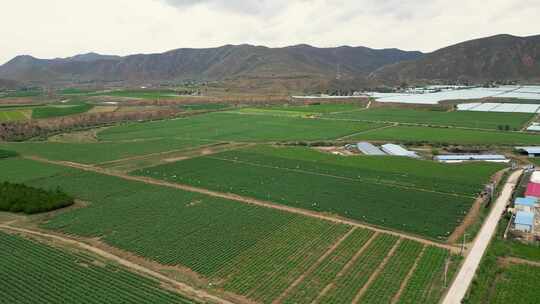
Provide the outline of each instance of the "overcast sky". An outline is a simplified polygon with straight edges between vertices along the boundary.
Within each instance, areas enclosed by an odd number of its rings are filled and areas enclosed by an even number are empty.
[[[345,45],[379,48],[395,47],[407,50],[430,51],[465,40],[502,33],[507,33],[522,36],[540,34],[540,0],[534,0],[355,0],[105,0],[1,0],[0,31],[0,65],[17,55],[26,54],[42,58],[64,57],[92,51],[107,54],[128,55],[126,54],[160,52],[182,47],[212,47],[228,44],[240,44],[245,43],[270,46],[283,46],[304,43],[322,47]]]

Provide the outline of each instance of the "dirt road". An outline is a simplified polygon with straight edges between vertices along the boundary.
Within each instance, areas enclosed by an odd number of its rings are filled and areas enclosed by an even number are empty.
[[[28,235],[39,236],[79,248],[92,253],[119,264],[131,270],[154,278],[161,282],[166,283],[176,289],[181,293],[187,296],[195,297],[198,299],[206,301],[209,303],[228,304],[233,304],[233,303],[210,294],[202,290],[196,289],[188,285],[179,282],[152,270],[105,251],[82,242],[65,237],[60,236],[43,232],[20,228],[12,227],[5,225],[0,225],[0,231],[1,229]]]
[[[444,299],[442,304],[459,304],[464,297],[473,279],[488,246],[495,233],[499,221],[508,203],[512,196],[513,191],[523,171],[516,171],[510,176],[501,193],[475,240],[472,247]]]

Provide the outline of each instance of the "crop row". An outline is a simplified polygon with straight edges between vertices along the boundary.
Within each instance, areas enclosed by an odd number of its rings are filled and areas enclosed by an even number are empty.
[[[0,271],[4,279],[0,287],[1,303],[119,303],[140,303],[143,298],[145,302],[156,303],[193,303],[185,298],[161,288],[156,281],[136,275],[118,267],[99,263],[84,254],[72,254],[39,243],[3,233],[0,233],[0,252],[11,252],[0,260]]]
[[[147,176],[154,178],[228,193],[232,193],[305,209],[336,214],[345,217],[377,225],[430,237],[443,239],[451,233],[470,208],[473,201],[472,197],[450,195],[450,194],[391,186],[386,184],[372,183],[351,179],[260,165],[220,159],[213,157],[202,157],[135,171],[133,174]]]
[[[383,261],[384,259],[399,239],[396,237],[384,234],[377,236],[364,253],[352,263],[349,268],[344,271],[341,276],[337,277],[328,290],[322,297],[319,302],[332,304],[343,303],[352,303],[360,290],[367,282],[369,278]]]
[[[402,304],[425,303],[438,303],[442,290],[441,286],[443,282],[443,273],[448,253],[446,250],[435,247],[427,247],[419,261],[414,272],[402,293],[398,303]]]
[[[409,272],[421,251],[422,247],[420,243],[408,240],[403,240],[399,245],[394,255],[389,260],[382,271],[378,275],[376,279],[372,283],[366,293],[359,299],[360,303],[378,303],[382,304],[387,303],[391,303],[393,298],[397,293],[403,281]]]
[[[307,270],[332,244],[350,228],[339,225],[330,226],[320,221],[313,221],[308,224],[304,222],[295,222],[290,225],[279,230],[270,238],[262,241],[245,252],[218,273],[217,277],[225,280],[223,287],[242,295],[248,296],[254,300],[265,303],[270,302],[281,294],[296,278]]]
[[[314,301],[322,290],[335,279],[337,275],[343,268],[354,256],[360,249],[373,235],[372,231],[361,229],[357,229],[349,236],[328,256],[322,261],[320,266],[316,268],[313,272],[309,274],[288,294],[282,303],[310,303]]]

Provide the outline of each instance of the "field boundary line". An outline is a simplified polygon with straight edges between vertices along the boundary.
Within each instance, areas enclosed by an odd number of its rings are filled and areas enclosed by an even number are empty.
[[[368,280],[362,287],[358,292],[352,302],[352,303],[357,304],[361,298],[367,291],[373,282],[380,274],[389,261],[394,255],[402,241],[401,237],[394,245],[385,257],[382,262],[381,262],[370,276]]]
[[[211,156],[206,156],[206,158],[211,159],[218,160],[235,163],[243,164],[251,166],[272,169],[281,170],[305,174],[312,175],[327,177],[344,180],[356,182],[364,182],[391,187],[397,188],[417,191],[422,192],[433,193],[455,197],[458,197],[474,199],[474,196],[469,196],[461,194],[451,193],[438,191],[415,187],[411,187],[404,185],[390,183],[380,182],[376,182],[371,179],[363,178],[365,179],[357,178],[353,178],[329,174],[315,172],[299,169],[286,168],[266,165],[259,164],[240,160],[236,160],[230,159]]]
[[[101,168],[71,162],[53,161],[33,156],[26,156],[24,158],[40,162],[67,167],[73,168],[94,173],[111,176],[127,180],[165,187],[173,188],[190,192],[198,193],[210,196],[271,209],[279,210],[284,212],[296,214],[345,225],[367,229],[373,231],[395,236],[455,252],[459,252],[460,247],[448,244],[440,243],[426,239],[419,236],[410,235],[403,232],[394,231],[376,227],[349,219],[342,218],[304,209],[279,204],[248,197],[241,196],[236,194],[220,192],[178,183],[173,183],[155,179],[148,177],[134,176]]]
[[[480,131],[493,132],[495,133],[501,130],[493,129],[479,128],[459,126],[447,125],[430,124],[422,123],[406,122],[388,121],[372,120],[358,119],[334,118],[328,117],[320,117],[319,119],[325,120],[344,121],[359,122],[368,123],[391,124],[396,124],[396,126],[411,126],[432,128],[445,129],[456,129],[463,130]],[[510,133],[518,133],[535,134],[531,132],[527,132],[510,130],[503,132]]]
[[[318,303],[328,292],[334,285],[335,287],[335,282],[347,272],[361,255],[364,253],[371,244],[378,236],[381,233],[375,232],[368,240],[368,241],[361,246],[361,247],[347,263],[343,267],[336,275],[332,281],[323,288],[316,298],[312,303]]]
[[[424,245],[420,253],[417,257],[413,265],[402,282],[399,289],[398,290],[392,299],[391,304],[396,304],[399,300],[403,292],[404,291],[417,268],[421,259],[425,253],[427,249],[427,245]]]
[[[513,264],[530,265],[528,266],[540,267],[540,262],[527,260],[525,259],[514,257],[507,257],[503,259],[503,260],[507,261]]]
[[[374,131],[378,131],[383,129],[396,127],[399,126],[397,123],[392,123],[394,124],[386,124],[380,127],[362,131],[358,132],[348,135],[335,139],[338,141],[342,141],[348,138],[358,135]]]
[[[274,304],[278,304],[282,302],[285,297],[309,275],[319,267],[326,258],[336,251],[340,244],[344,242],[355,230],[356,232],[357,227],[352,227],[348,232],[330,246],[330,248],[307,270],[303,273],[280,295],[271,303]]]
[[[113,261],[119,264],[133,272],[146,275],[152,277],[158,281],[167,283],[176,287],[178,291],[183,291],[185,296],[198,298],[206,301],[208,300],[216,303],[227,304],[234,304],[234,303],[210,294],[202,290],[193,287],[170,278],[160,273],[147,268],[143,266],[125,259],[106,251],[77,240],[53,234],[22,228],[13,227],[4,225],[0,225],[0,229],[30,235],[38,236],[50,239],[74,246],[102,257],[108,260]]]
[[[204,149],[210,147],[211,147],[222,144],[224,143],[215,143],[213,144],[208,144],[199,146],[184,148],[186,149],[177,149],[166,151],[146,154],[123,158],[104,162],[97,163],[92,165],[97,166],[102,166],[107,165],[124,162],[128,161],[144,159],[144,158],[157,156],[178,152],[184,152],[195,151],[199,149]]]

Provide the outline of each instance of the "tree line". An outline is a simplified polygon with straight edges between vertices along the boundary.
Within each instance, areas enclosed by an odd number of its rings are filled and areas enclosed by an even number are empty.
[[[74,203],[74,199],[59,188],[51,191],[27,186],[23,184],[16,184],[14,183],[4,182],[0,184],[0,210],[17,213],[33,214],[51,211],[72,205]]]

